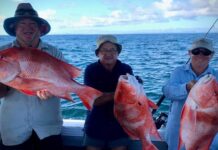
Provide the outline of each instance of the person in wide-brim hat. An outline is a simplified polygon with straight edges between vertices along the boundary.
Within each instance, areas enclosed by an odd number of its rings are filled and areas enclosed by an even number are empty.
[[[15,78],[11,79],[10,81],[24,82],[30,86],[36,87],[37,90],[32,94],[25,92],[20,92],[19,88],[12,86],[0,83],[0,97],[5,102],[1,103],[0,116],[0,127],[1,131],[0,142],[0,149],[15,150],[31,150],[34,148],[44,150],[50,149],[63,150],[63,143],[61,135],[62,122],[60,98],[56,96],[44,87],[43,88],[39,88],[40,81],[35,78],[35,75],[31,75],[27,77],[25,73],[23,74],[18,71],[19,75]],[[40,37],[47,34],[50,30],[50,26],[48,22],[38,16],[38,14],[34,8],[30,3],[19,3],[16,9],[14,17],[6,18],[3,24],[4,29],[10,36],[14,36],[13,41],[12,41],[0,46],[0,50],[1,54],[8,53],[9,58],[1,59],[0,63],[13,70],[15,68],[24,72],[38,71],[41,66],[46,66],[48,58],[58,59],[56,61],[65,61],[63,54],[54,46],[46,42],[42,39]],[[40,57],[46,61],[40,61],[35,65],[36,67],[25,70],[25,64],[28,66],[32,58],[33,62]],[[0,76],[9,77],[14,74],[12,71],[7,74],[1,68]],[[26,57],[20,56],[24,53],[27,53]],[[47,53],[47,56],[41,57],[43,53]],[[35,83],[31,84],[29,80],[36,81]],[[22,59],[20,63],[14,59]],[[48,72],[48,69],[43,69],[44,73]],[[17,53],[15,55],[11,54],[15,52]],[[39,55],[36,55],[36,50]],[[9,62],[14,60],[16,62]],[[42,114],[47,114],[42,116]]]
[[[20,3],[17,8],[15,12],[15,13],[14,17],[11,17],[4,20],[4,24],[3,25],[5,30],[8,34],[12,36],[16,36],[15,30],[16,24],[20,19],[26,18],[31,19],[35,21],[36,21],[39,26],[40,32],[41,32],[41,36],[45,35],[49,32],[51,28],[49,23],[44,19],[39,17],[37,11],[34,10],[30,3]]]

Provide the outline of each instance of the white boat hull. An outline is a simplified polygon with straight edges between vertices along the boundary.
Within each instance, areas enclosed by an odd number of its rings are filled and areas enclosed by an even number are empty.
[[[84,125],[84,120],[74,120],[64,119],[63,127],[62,129],[63,143],[65,147],[65,150],[69,150],[71,149],[78,150],[76,149],[81,150],[85,149],[83,145],[83,139],[84,133],[83,129]],[[163,141],[157,141],[154,139],[152,139],[152,141],[156,146],[159,150],[167,150],[167,144]],[[128,148],[128,150],[142,150],[140,141],[132,141]],[[164,138],[164,131],[165,130],[161,129],[159,130],[158,130],[162,138],[163,140]]]

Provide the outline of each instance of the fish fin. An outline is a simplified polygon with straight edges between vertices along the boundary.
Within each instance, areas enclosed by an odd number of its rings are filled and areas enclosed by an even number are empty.
[[[19,90],[25,94],[33,96],[34,95],[36,95],[36,92],[29,90]]]
[[[135,140],[139,140],[139,136],[138,138],[137,135],[135,135],[136,133],[135,132],[128,129],[127,127],[123,126],[122,125],[123,130],[128,134],[131,139]]]
[[[155,147],[152,143],[148,142],[150,143],[146,142],[148,141],[144,142],[146,140],[143,140],[142,143],[142,150],[158,150],[156,146]]]
[[[124,131],[128,134],[131,139],[135,140],[139,140],[139,139],[135,134],[137,133],[135,132],[128,128],[129,127],[124,124],[127,124],[123,122],[125,122],[123,119],[124,115],[125,116],[127,115],[123,112],[125,111],[118,111],[115,107],[114,112],[114,114],[116,118],[122,127]]]
[[[149,107],[151,107],[153,109],[157,109],[158,107],[155,103],[148,99],[148,103]]]
[[[95,99],[101,96],[103,93],[91,87],[84,85],[78,83],[82,89],[77,90],[76,93],[79,97],[83,103],[85,107],[89,110],[91,110],[93,106]]]
[[[65,62],[59,59],[58,59],[55,57],[44,51],[38,50],[40,49],[32,48],[28,48],[28,52],[30,50],[32,50],[32,54],[33,56],[37,55],[39,57],[45,57],[45,55],[47,59],[55,60],[56,64],[61,65],[59,66],[63,67],[71,74],[72,78],[75,78],[79,76],[81,72],[81,70],[72,65],[68,64]],[[23,47],[22,49],[24,49]]]
[[[70,94],[66,93],[65,95],[60,97],[61,98],[65,99],[69,101],[74,102],[74,101]]]
[[[31,90],[31,86],[35,87],[38,83],[39,85],[38,80],[30,79],[26,79],[19,76],[15,76],[17,77],[9,84],[8,85],[16,89],[25,94],[30,95],[36,95],[36,91],[35,90]]]
[[[78,68],[72,65],[70,65],[64,62],[62,62],[62,66],[70,73],[72,78],[76,78],[77,77],[81,74],[81,70]]]
[[[149,135],[144,136],[143,132],[142,134],[141,132],[140,137],[142,144],[142,150],[159,150],[156,148],[157,147],[152,144],[152,143]]]
[[[151,122],[152,125],[149,133],[151,134],[149,135],[151,135],[155,138],[159,140],[163,140],[162,139],[158,131],[157,130],[156,126],[153,120]]]

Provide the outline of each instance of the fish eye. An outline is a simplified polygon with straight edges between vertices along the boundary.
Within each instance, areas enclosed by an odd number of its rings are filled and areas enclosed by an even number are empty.
[[[3,59],[5,57],[2,55],[0,55],[0,59]]]
[[[139,105],[141,106],[142,105],[139,101],[138,104]]]

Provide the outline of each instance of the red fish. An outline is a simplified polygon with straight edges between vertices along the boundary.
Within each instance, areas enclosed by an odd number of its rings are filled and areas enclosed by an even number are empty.
[[[154,103],[147,98],[144,92],[143,87],[142,85],[138,83],[137,79],[133,76],[128,74],[120,76],[118,84],[115,93],[115,98],[114,113],[116,118],[123,128],[126,133],[134,140],[141,140],[142,144],[143,150],[157,150],[157,149],[152,143],[150,137],[151,134],[160,140],[160,136],[157,130],[155,125],[150,111],[150,107],[156,109],[157,107]]]
[[[76,93],[80,98],[85,106],[89,109],[91,109],[95,99],[101,95],[102,93],[99,91],[90,87],[80,84],[73,80],[73,78],[78,77],[80,73],[80,70],[72,65],[71,65],[52,56],[47,53],[42,51],[38,49],[28,48],[11,48],[4,50],[0,51],[0,82],[8,86],[16,89],[29,95],[36,95],[36,91],[41,90],[48,90],[52,94],[58,97],[73,101],[69,93]]]
[[[178,150],[183,146],[188,150],[209,150],[209,148],[215,135],[218,131],[218,85],[213,75],[206,75],[200,79],[194,86],[191,90],[186,101],[182,111],[180,125],[180,138],[179,143]]]

